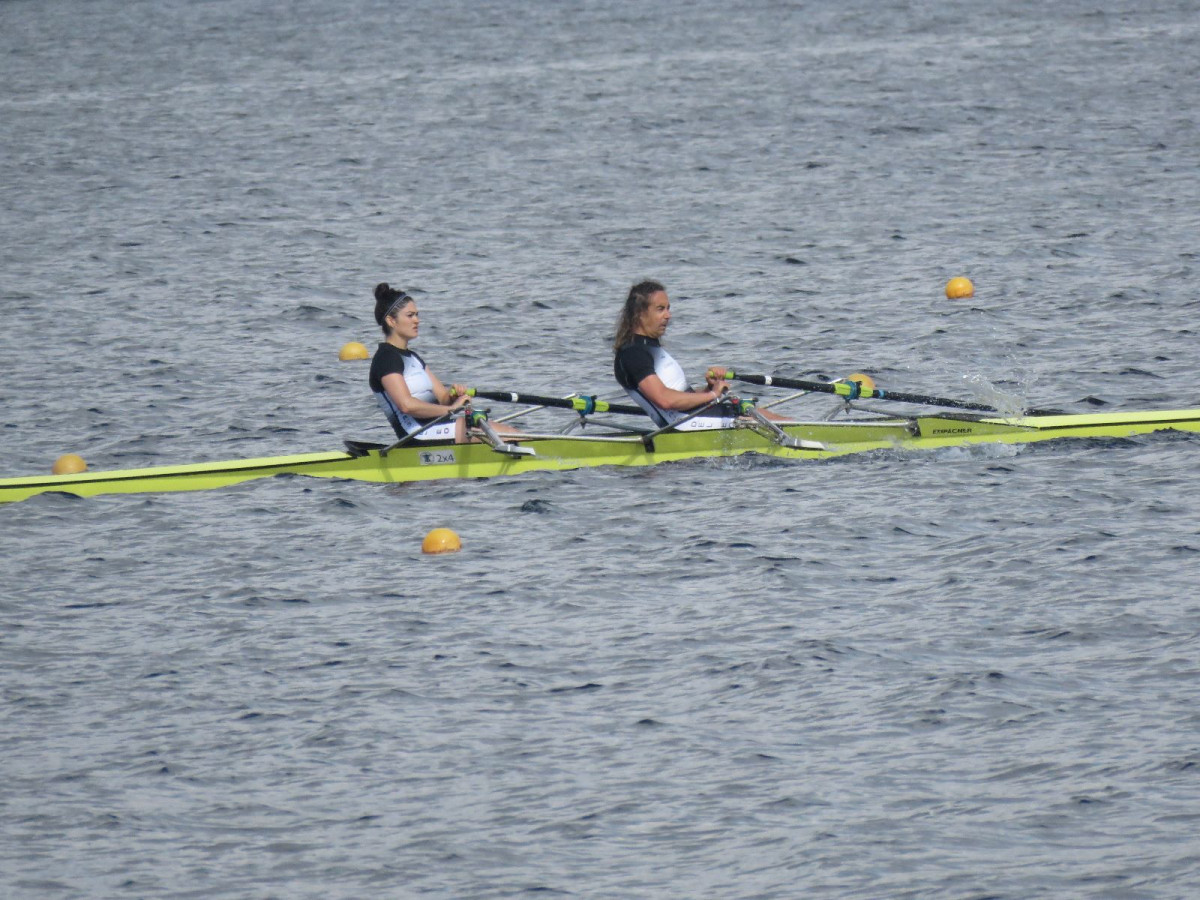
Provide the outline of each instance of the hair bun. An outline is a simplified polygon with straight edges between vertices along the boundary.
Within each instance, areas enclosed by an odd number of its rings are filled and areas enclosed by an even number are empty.
[[[376,300],[383,301],[387,299],[391,289],[388,283],[382,282],[375,287],[374,294]]]

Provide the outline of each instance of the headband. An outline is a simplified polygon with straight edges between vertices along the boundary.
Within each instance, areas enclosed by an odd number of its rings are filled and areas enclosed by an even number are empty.
[[[397,299],[393,302],[384,315],[385,320],[388,317],[393,316],[398,308],[402,306],[404,303],[412,301],[412,297],[403,291],[400,291]]]

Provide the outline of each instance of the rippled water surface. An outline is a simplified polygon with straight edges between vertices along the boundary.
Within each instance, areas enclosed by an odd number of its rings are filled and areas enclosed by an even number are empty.
[[[0,893],[6,897],[709,897],[1188,898],[1200,890],[1197,438],[1176,436],[862,456],[809,464],[742,459],[395,486],[283,478],[193,494],[37,498],[0,509]],[[871,372],[886,388],[1080,410],[1196,407],[1200,23],[1194,3],[586,2],[545,3],[12,0],[0,4],[1,472],[35,474],[69,450],[101,469],[337,449],[343,438],[386,439],[361,363],[337,362],[343,342],[376,340],[370,289],[381,279],[409,288],[422,306],[420,350],[443,378],[543,393],[612,390],[608,337],[626,287],[645,276],[664,280],[675,303],[670,345],[695,379],[710,362],[785,374]],[[462,553],[424,558],[420,538],[435,525],[461,533]],[[946,301],[942,286],[959,273],[976,282],[972,301]]]

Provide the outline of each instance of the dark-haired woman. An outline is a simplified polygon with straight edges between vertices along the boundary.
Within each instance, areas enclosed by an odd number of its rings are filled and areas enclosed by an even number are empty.
[[[399,438],[414,435],[413,439],[420,441],[454,441],[460,443],[468,441],[463,417],[459,416],[432,426],[428,424],[463,406],[468,400],[466,386],[453,384],[453,395],[428,368],[422,358],[408,346],[419,334],[419,316],[415,301],[405,292],[381,283],[375,289],[375,318],[385,337],[373,357],[369,378],[371,388],[381,408]]]
[[[706,373],[707,390],[699,392],[690,389],[683,369],[659,343],[671,320],[670,302],[664,286],[656,281],[643,281],[630,289],[620,316],[614,341],[614,374],[618,382],[635,402],[645,410],[658,428],[680,422],[697,409],[718,400],[729,389],[722,369],[714,369]],[[680,425],[685,430],[724,427],[732,424],[730,414],[715,404],[710,415],[698,415]]]
[[[614,341],[614,373],[618,382],[635,402],[645,410],[658,428],[677,424],[680,431],[730,427],[734,419],[733,409],[718,402],[729,389],[724,367],[713,367],[706,371],[707,390],[693,392],[682,368],[659,343],[671,320],[670,301],[663,285],[655,281],[642,281],[630,289],[620,316]],[[696,409],[712,403],[711,409],[688,419]],[[781,419],[767,411],[768,418]]]

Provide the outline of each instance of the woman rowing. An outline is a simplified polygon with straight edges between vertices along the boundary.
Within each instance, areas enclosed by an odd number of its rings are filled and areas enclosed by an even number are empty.
[[[614,345],[614,373],[618,382],[635,402],[645,410],[657,427],[673,426],[682,431],[728,427],[733,425],[736,411],[722,399],[729,389],[725,367],[714,367],[706,370],[707,391],[693,391],[688,383],[683,369],[659,343],[671,320],[670,302],[663,284],[648,280],[635,285],[630,289],[618,322]],[[765,412],[773,420],[781,417]]]
[[[414,299],[405,292],[381,282],[375,289],[375,317],[385,336],[373,358],[369,378],[370,385],[380,407],[400,438],[410,437],[418,441],[453,441],[464,444],[468,439],[464,416],[454,414],[469,401],[466,385],[454,384],[449,391],[409,345],[419,334],[419,315]],[[499,424],[491,424],[496,432],[514,434],[515,430]]]
[[[614,373],[618,382],[635,402],[645,410],[657,427],[676,425],[683,430],[727,427],[732,424],[730,411],[719,403],[728,389],[724,369],[715,367],[706,373],[707,390],[699,393],[691,389],[682,368],[659,343],[671,320],[670,302],[664,286],[656,281],[647,280],[634,285],[629,291],[618,322],[614,345]],[[702,414],[696,412],[707,407]]]

